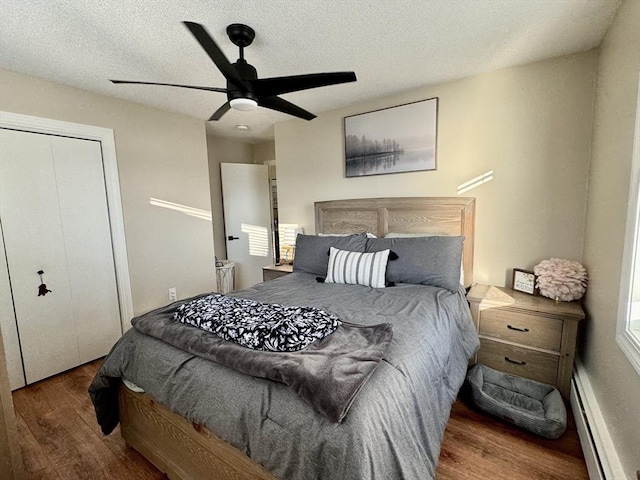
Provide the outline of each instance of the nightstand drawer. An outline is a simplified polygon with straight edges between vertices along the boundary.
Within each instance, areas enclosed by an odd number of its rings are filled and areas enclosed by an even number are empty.
[[[563,321],[559,320],[495,308],[481,309],[479,328],[479,334],[524,345],[559,352],[561,342]]]
[[[555,385],[557,381],[559,357],[551,354],[544,353],[529,349],[481,338],[481,347],[478,353],[478,362],[486,365],[494,369],[521,376],[549,384]]]

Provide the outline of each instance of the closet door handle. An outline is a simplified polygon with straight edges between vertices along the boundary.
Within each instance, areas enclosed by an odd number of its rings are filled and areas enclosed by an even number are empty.
[[[231,235],[226,238],[230,241],[239,239],[239,237],[231,236]]]
[[[524,361],[513,360],[506,356],[504,358],[507,362],[522,366],[526,365],[526,362]]]
[[[511,325],[507,325],[508,330],[509,329],[518,331],[523,332],[529,332],[529,329],[527,328],[523,328],[515,327]]]
[[[39,275],[40,279],[40,284],[38,288],[38,296],[44,296],[47,294],[52,292],[52,290],[48,289],[46,285],[43,280],[43,276],[44,272],[43,270],[39,270],[38,272],[35,272]]]

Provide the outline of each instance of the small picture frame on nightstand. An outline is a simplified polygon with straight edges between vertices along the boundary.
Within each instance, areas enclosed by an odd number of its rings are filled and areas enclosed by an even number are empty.
[[[534,272],[516,268],[513,269],[512,284],[512,289],[518,291],[532,295],[537,295],[538,291],[536,287],[536,277]]]

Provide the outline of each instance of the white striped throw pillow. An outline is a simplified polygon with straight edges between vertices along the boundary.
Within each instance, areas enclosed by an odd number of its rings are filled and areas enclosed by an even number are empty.
[[[385,277],[388,259],[390,250],[388,249],[376,252],[366,253],[347,251],[331,247],[330,250],[327,276],[325,280],[326,283],[356,284],[376,288],[385,288]]]

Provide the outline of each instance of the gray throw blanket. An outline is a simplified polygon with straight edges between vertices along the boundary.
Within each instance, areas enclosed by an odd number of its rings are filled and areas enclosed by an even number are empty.
[[[384,356],[393,335],[391,324],[386,324],[364,327],[343,322],[333,333],[301,350],[293,352],[276,352],[252,350],[223,339],[209,332],[175,321],[173,317],[178,306],[189,301],[177,302],[132,319],[132,324],[137,331],[156,338],[192,354],[227,366],[251,376],[270,379],[287,385],[316,410],[335,422],[342,421],[358,393],[370,377]],[[95,405],[98,418],[104,433],[110,433],[117,424],[117,412],[107,411],[114,406],[112,400],[114,393],[106,390],[115,388],[112,382],[102,381],[97,376],[89,390]]]

